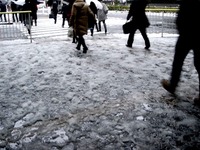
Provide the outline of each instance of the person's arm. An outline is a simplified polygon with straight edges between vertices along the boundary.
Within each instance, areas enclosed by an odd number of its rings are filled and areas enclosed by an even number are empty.
[[[71,14],[69,21],[69,26],[73,26],[74,22],[75,15],[74,17],[75,14],[74,11],[75,8],[74,5],[72,5]]]
[[[132,16],[133,4],[131,4],[130,7],[127,17],[127,20],[129,20]]]

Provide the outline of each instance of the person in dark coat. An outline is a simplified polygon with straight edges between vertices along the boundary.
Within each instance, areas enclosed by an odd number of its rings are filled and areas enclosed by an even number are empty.
[[[69,8],[69,4],[65,4],[65,2],[62,7],[61,14],[62,12],[62,27],[64,27],[66,19],[67,19],[68,22],[69,22],[69,21],[67,17],[68,13],[67,15],[68,11],[72,9]],[[68,23],[68,24],[69,24],[70,23]],[[69,10],[68,10],[68,9],[69,9]]]
[[[174,94],[179,82],[183,64],[186,57],[190,51],[191,50],[193,50],[194,60],[194,65],[197,71],[199,80],[199,91],[200,89],[200,40],[198,37],[200,34],[200,20],[199,22],[200,14],[200,0],[183,0],[180,2],[178,14],[176,21],[177,28],[179,33],[179,35],[178,39],[176,43],[175,50],[174,58],[172,66],[171,79],[169,80],[163,79],[161,82],[162,86],[169,92],[173,94]],[[200,106],[200,90],[199,93],[198,97],[194,99],[194,103]]]
[[[37,4],[38,4],[37,0],[30,0],[31,8],[32,13],[31,14],[32,18],[31,23],[32,26],[33,24],[33,20],[34,22],[36,27],[37,25],[37,10],[38,12]]]
[[[97,8],[94,2],[91,1],[89,6],[93,13],[94,13],[95,17],[95,19],[89,19],[89,27],[91,34],[91,36],[93,36],[94,30],[94,25],[96,28],[98,33],[98,26],[96,20],[97,12]]]
[[[16,11],[20,11],[18,9],[18,5],[11,1],[11,8],[12,12]],[[19,21],[18,14],[19,13],[16,13],[12,14],[13,23],[14,22],[18,22]]]
[[[57,0],[53,0],[52,6],[52,10],[54,19],[54,24],[58,23],[57,22],[58,6],[58,1]]]
[[[22,19],[24,24],[27,28],[29,34],[30,34],[31,22],[31,13],[24,13],[23,15],[23,19]],[[31,9],[31,5],[30,0],[25,0],[25,3],[22,8],[22,11],[30,11]]]
[[[7,12],[7,9],[6,4],[2,3],[2,1],[0,1],[0,8],[1,12]],[[4,21],[7,22],[6,14],[3,14],[4,17]],[[2,16],[2,14],[0,17],[3,22]]]
[[[31,12],[29,16],[29,13],[24,13],[23,16],[23,21],[24,25],[28,25],[29,23],[29,21],[31,21]],[[31,5],[30,0],[25,0],[25,3],[22,8],[22,11],[31,11]],[[30,22],[30,23],[31,23],[32,22]]]
[[[134,40],[134,36],[137,29],[140,31],[145,42],[145,49],[149,49],[150,45],[150,42],[148,37],[146,33],[146,28],[149,27],[150,24],[148,19],[145,13],[145,9],[148,3],[147,4],[147,0],[133,0],[130,6],[130,8],[127,17],[127,22],[130,18],[132,22],[132,28],[128,38],[127,45],[125,46],[129,47],[133,47],[132,46]]]

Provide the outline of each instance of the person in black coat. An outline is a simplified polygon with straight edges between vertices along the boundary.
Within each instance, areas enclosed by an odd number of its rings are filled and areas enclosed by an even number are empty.
[[[24,24],[25,27],[26,25],[29,34],[30,34],[31,24],[31,13],[23,13],[22,20]],[[22,11],[30,11],[31,9],[31,5],[30,0],[25,0],[25,3],[22,7]]]
[[[58,1],[57,0],[53,0],[52,7],[53,16],[54,20],[54,24],[58,23],[57,22],[58,6]]]
[[[191,49],[193,50],[194,58],[194,65],[197,71],[199,80],[199,91],[200,89],[200,40],[198,37],[200,34],[200,20],[199,22],[200,14],[200,0],[183,0],[180,2],[178,14],[176,21],[177,28],[179,33],[179,35],[178,39],[176,43],[175,50],[174,58],[172,66],[171,79],[169,80],[163,79],[161,82],[162,86],[169,92],[173,94],[174,94],[179,82],[183,64],[186,57]],[[199,93],[198,97],[194,99],[194,103],[199,105],[200,107],[200,90]]]
[[[2,3],[2,1],[0,1],[0,11],[3,12],[7,12],[7,9],[6,4]],[[4,18],[4,21],[7,22],[6,14],[3,14]],[[2,16],[1,14],[0,17],[3,22]]]
[[[37,0],[30,0],[31,8],[31,13],[32,11],[31,16],[32,16],[31,25],[33,25],[33,20],[35,24],[36,27],[37,25],[37,10],[38,12],[37,4],[38,4]]]
[[[146,33],[146,28],[149,27],[150,24],[148,19],[145,13],[145,9],[148,3],[147,4],[147,0],[133,0],[130,6],[130,8],[127,17],[127,22],[130,18],[132,22],[132,28],[128,38],[127,45],[125,46],[129,47],[133,47],[132,46],[134,39],[134,35],[137,29],[140,31],[145,42],[145,49],[149,49],[150,45],[150,42],[148,37]]]
[[[69,18],[66,16],[69,14],[67,14],[69,10],[71,11],[70,7],[69,9],[69,4],[67,5],[68,4],[63,4],[61,12],[62,14],[62,27],[64,27],[66,18],[67,19],[69,25]]]
[[[94,2],[91,1],[89,6],[92,11],[93,12],[95,16],[95,21],[94,19],[90,19],[89,17],[89,21],[88,24],[91,34],[91,36],[93,36],[94,30],[94,26],[95,26],[98,33],[98,30],[99,32],[98,27],[96,20],[97,12],[97,8]],[[92,18],[94,18],[93,15]]]
[[[31,12],[30,14],[28,13],[24,13],[23,16],[23,22],[25,26],[28,25],[29,25],[29,23],[32,23],[28,21],[31,21]],[[25,3],[22,7],[22,11],[30,11],[31,9],[31,5],[30,0],[25,0]]]
[[[18,9],[18,5],[11,1],[11,8],[12,12],[16,11],[20,11]],[[18,15],[19,14],[15,13],[13,15],[12,13],[13,22],[18,22],[19,20]]]

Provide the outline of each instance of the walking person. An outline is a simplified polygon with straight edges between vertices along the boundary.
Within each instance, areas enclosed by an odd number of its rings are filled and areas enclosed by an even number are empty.
[[[31,25],[33,25],[33,20],[35,24],[36,27],[37,25],[37,10],[38,12],[37,4],[38,4],[37,0],[30,0],[31,8],[31,17],[32,15]]]
[[[88,19],[89,15],[92,15],[94,18],[94,15],[90,8],[89,7],[85,2],[84,0],[76,0],[73,5],[72,8],[71,16],[70,21],[70,26],[73,26],[74,32],[76,37],[77,35],[78,37],[78,43],[76,49],[79,50],[80,50],[81,46],[83,46],[83,53],[87,53],[88,48],[85,43],[85,40],[83,36],[87,34],[88,28]]]
[[[0,2],[0,11],[3,12],[7,12],[7,8],[6,4],[4,4],[1,0]],[[1,21],[3,21],[2,15],[3,17],[4,15],[4,21],[7,22],[7,19],[6,14],[1,15],[3,14],[0,15]]]
[[[63,3],[62,10],[61,8],[62,18],[62,26],[64,29],[65,22],[67,18],[67,4]]]
[[[200,90],[200,45],[200,41],[198,37],[200,34],[200,20],[199,22],[200,14],[200,0],[183,0],[180,2],[178,14],[176,21],[176,23],[179,34],[178,40],[177,40],[175,48],[175,52],[172,66],[171,79],[169,80],[163,79],[161,82],[162,86],[169,92],[173,94],[174,94],[178,85],[180,78],[183,64],[186,57],[190,51],[191,50],[193,50],[194,60],[194,65],[197,71],[199,80],[199,90]],[[199,92],[199,95],[194,99],[194,103],[200,106],[200,91]]]
[[[53,14],[54,22],[55,25],[57,22],[58,6],[58,1],[57,0],[53,0],[52,6],[52,10],[51,10]]]
[[[30,14],[28,13],[24,13],[22,17],[22,18],[24,25],[25,27],[26,25],[29,34],[30,34],[31,24],[31,12]],[[31,9],[31,5],[30,0],[25,0],[25,3],[22,8],[22,11],[30,11]]]
[[[96,19],[97,13],[97,8],[94,2],[91,1],[89,6],[95,16],[95,19],[89,19],[89,27],[91,34],[92,37],[94,32],[94,28],[95,26],[98,33],[98,27]]]
[[[101,8],[103,9],[98,9],[97,14],[99,29],[100,32],[101,30],[101,21],[103,23],[105,31],[105,34],[107,34],[107,28],[105,20],[107,19],[108,9],[108,8],[105,3],[102,2],[102,0],[99,0],[101,3],[103,7]]]
[[[19,11],[18,7],[19,6],[12,1],[11,2],[11,8],[12,12]],[[16,13],[12,14],[13,23],[14,22],[18,22],[19,21],[18,14],[19,13]]]
[[[132,48],[132,45],[134,40],[134,36],[137,29],[139,30],[142,35],[143,38],[145,42],[145,49],[149,49],[150,47],[150,42],[146,32],[146,28],[149,27],[150,24],[148,19],[145,13],[145,9],[148,3],[147,4],[147,0],[133,0],[130,6],[130,8],[127,17],[127,22],[130,18],[132,22],[132,26],[131,31],[129,34],[128,40],[126,46]]]

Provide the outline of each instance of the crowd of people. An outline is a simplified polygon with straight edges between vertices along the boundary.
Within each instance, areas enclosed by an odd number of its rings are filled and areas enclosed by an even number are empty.
[[[24,3],[25,4],[19,4],[15,3],[18,1],[10,1],[10,3],[2,3],[4,2],[0,1],[0,8],[1,12],[7,12],[8,10],[13,12],[20,11],[31,11],[30,16],[31,25],[33,25],[33,21],[36,27],[37,25],[37,13],[38,7],[36,6],[40,3],[36,0],[25,0]],[[29,21],[28,16],[28,14],[23,14],[13,13],[12,16],[12,21],[15,22],[19,22],[19,21],[25,24],[26,26],[28,19]],[[3,14],[4,18],[3,19],[2,14],[0,17],[1,21],[7,22],[8,20],[7,16],[5,15],[7,14]]]
[[[177,17],[176,22],[177,28],[179,32],[179,37],[175,46],[175,51],[170,80],[162,79],[161,83],[164,89],[173,94],[175,94],[176,89],[178,85],[180,78],[183,64],[186,57],[190,50],[193,50],[194,58],[194,65],[197,71],[199,79],[199,91],[200,89],[200,46],[198,36],[200,33],[200,22],[198,18],[200,18],[200,0],[181,0]],[[78,43],[76,49],[79,50],[83,47],[83,53],[87,53],[88,49],[84,37],[87,33],[89,28],[92,36],[93,36],[95,26],[97,31],[101,31],[101,21],[103,24],[106,35],[107,31],[106,21],[108,12],[108,8],[105,3],[99,0],[102,6],[99,10],[93,2],[88,5],[87,6],[85,0],[72,0],[64,3],[61,10],[63,19],[62,23],[62,27],[64,27],[66,19],[69,27],[73,27],[74,34],[73,41],[74,43]],[[128,38],[126,46],[130,48],[132,47],[134,40],[134,35],[137,29],[140,31],[145,42],[145,46],[144,48],[148,50],[150,47],[150,41],[146,33],[146,28],[150,27],[150,23],[145,13],[145,9],[147,5],[147,0],[133,0],[130,7],[126,20],[131,20],[132,24]],[[25,0],[25,4],[21,7],[17,6],[13,3],[11,3],[11,7],[12,11],[21,10],[31,10],[31,24],[35,23],[35,26],[37,26],[37,0]],[[58,5],[58,0],[49,0],[47,4],[51,7],[55,25],[57,23]],[[24,21],[26,24],[26,19],[18,18],[16,14],[13,14],[13,21]],[[200,105],[200,91],[199,94],[194,100],[194,103]],[[2,12],[6,11],[6,7],[0,0],[0,8]],[[4,20],[7,21],[6,16],[4,16]],[[3,20],[1,15],[0,17],[2,21]],[[75,38],[77,42],[74,41]]]

